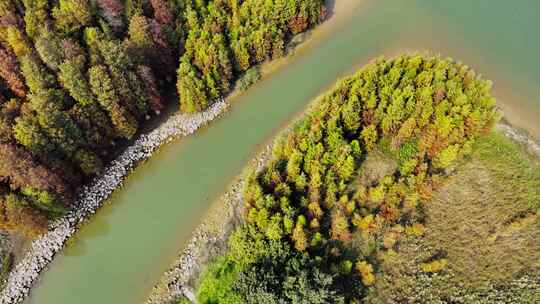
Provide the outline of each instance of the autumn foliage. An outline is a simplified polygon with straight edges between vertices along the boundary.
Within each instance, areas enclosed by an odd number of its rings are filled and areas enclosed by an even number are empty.
[[[217,98],[229,92],[233,81],[251,66],[282,53],[285,42],[292,37],[288,22],[302,15],[304,30],[316,24],[323,8],[323,0],[291,0],[284,6],[263,1],[183,1],[161,0],[139,1],[101,0],[63,0],[55,1],[33,0],[1,0],[0,5],[0,142],[1,146],[0,203],[0,226],[30,234],[41,231],[48,221],[68,209],[78,188],[101,171],[118,149],[133,140],[144,121],[162,112],[167,104],[163,96],[174,95],[175,83],[182,110],[189,112],[203,110]],[[45,200],[55,208],[43,208]]]
[[[377,251],[392,249],[403,235],[419,235],[423,233],[422,205],[429,199],[432,191],[443,183],[449,168],[459,159],[471,152],[471,148],[476,139],[492,127],[499,117],[490,94],[490,83],[475,75],[469,67],[449,59],[417,55],[404,55],[391,60],[378,59],[361,69],[355,74],[340,81],[334,89],[324,95],[292,129],[276,141],[271,158],[260,172],[249,175],[244,192],[246,225],[240,227],[238,231],[246,231],[252,236],[242,239],[231,237],[231,260],[239,261],[237,248],[255,248],[266,241],[271,247],[277,241],[301,254],[308,254],[319,266],[321,273],[334,273],[332,288],[348,300],[360,299],[368,286],[375,283]],[[370,170],[383,170],[381,165],[367,165],[366,156],[376,152],[382,154],[395,165],[374,175]],[[255,258],[250,257],[256,267],[258,259],[275,259],[275,265],[281,265],[280,259],[262,251]],[[442,268],[441,262],[423,265],[424,271],[436,272]],[[237,284],[244,284],[246,271],[240,269]],[[250,292],[239,296],[248,299],[258,292]],[[269,293],[277,295],[283,292],[280,286]]]

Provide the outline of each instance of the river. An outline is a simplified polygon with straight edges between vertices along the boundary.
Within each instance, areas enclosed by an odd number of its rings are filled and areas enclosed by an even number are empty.
[[[115,192],[108,205],[101,209],[89,223],[83,226],[43,274],[27,303],[40,304],[132,304],[142,301],[181,248],[214,198],[221,193],[263,143],[269,139],[313,98],[330,87],[338,77],[348,74],[375,56],[383,54],[391,56],[403,50],[427,50],[460,59],[494,81],[494,91],[500,105],[513,123],[528,129],[537,137],[540,133],[540,93],[540,89],[535,85],[540,79],[540,40],[536,31],[540,26],[540,1],[530,0],[505,1],[501,0],[368,0],[342,8],[342,3],[352,3],[356,1],[339,0],[331,20],[342,20],[322,26],[308,43],[264,80],[244,94],[234,98],[231,112],[196,134],[162,148],[159,153],[138,168],[127,180],[123,188]]]

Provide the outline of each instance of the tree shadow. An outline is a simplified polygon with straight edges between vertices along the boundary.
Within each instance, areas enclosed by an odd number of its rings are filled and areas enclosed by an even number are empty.
[[[332,18],[334,14],[334,10],[336,2],[336,0],[326,0],[325,3],[326,11],[327,15],[326,16],[326,20],[328,20]]]

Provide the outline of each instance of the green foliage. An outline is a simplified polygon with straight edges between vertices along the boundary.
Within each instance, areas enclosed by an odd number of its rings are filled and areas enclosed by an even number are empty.
[[[65,207],[54,195],[47,191],[43,191],[29,187],[25,187],[21,189],[21,193],[30,199],[33,203],[38,208],[57,215],[64,214],[66,211]]]
[[[94,96],[90,90],[90,86],[84,74],[84,62],[81,57],[75,58],[67,59],[61,64],[59,66],[60,73],[59,74],[59,78],[63,86],[67,89],[70,94],[75,100],[83,105],[87,105],[91,104],[95,101]]]
[[[46,65],[50,69],[54,71],[58,71],[58,67],[61,63],[63,59],[63,54],[60,40],[58,36],[53,32],[49,30],[45,29],[40,31],[39,35],[35,41],[35,47],[37,52],[42,60]]]
[[[55,86],[55,80],[54,76],[47,71],[45,66],[41,62],[38,58],[30,55],[27,55],[20,58],[21,66],[21,71],[31,92],[39,92]]]
[[[260,172],[247,178],[244,198],[246,203],[245,218],[246,224],[231,236],[229,257],[240,267],[233,290],[247,303],[307,303],[353,301],[362,298],[367,287],[375,283],[376,262],[380,248],[391,249],[404,229],[400,224],[413,225],[422,215],[422,206],[445,175],[443,171],[471,150],[462,148],[470,145],[496,122],[498,117],[490,96],[488,83],[479,77],[467,78],[472,72],[465,66],[449,59],[404,55],[389,61],[380,59],[340,82],[316,104],[294,128],[275,145],[272,157]],[[363,154],[378,148],[397,162],[398,166],[378,176],[366,177],[362,169]],[[468,107],[468,112],[452,111],[452,106]],[[361,246],[351,246],[351,241],[367,243]]]
[[[235,77],[247,71],[246,75],[240,81],[239,86],[243,90],[256,81],[258,77],[256,71],[250,68],[266,60],[283,56],[286,39],[315,25],[324,18],[323,0],[293,0],[284,2],[258,1],[225,2],[211,1],[205,4],[194,2],[187,2],[182,18],[186,22],[185,51],[180,60],[181,64],[178,70],[177,86],[182,110],[190,112],[204,109],[220,96],[229,92],[231,83]]]
[[[192,302],[186,298],[184,297],[183,297],[179,300],[178,300],[177,304],[192,304]]]
[[[52,14],[55,19],[55,24],[58,30],[68,34],[76,32],[82,28],[82,27],[90,25],[92,21],[94,13],[94,9],[90,1],[86,0],[60,0],[57,7],[53,8]]]
[[[108,111],[114,126],[119,133],[124,137],[129,139],[129,138],[133,137],[137,129],[137,123],[134,117],[124,108],[120,104],[119,98],[113,82],[104,66],[94,66],[88,71],[89,75],[89,80],[91,88],[101,106],[104,110]]]
[[[206,268],[201,277],[201,281],[197,293],[197,303],[210,304],[217,303],[230,304],[243,303],[238,296],[232,289],[237,275],[237,268],[234,262],[226,257],[223,257]]]
[[[338,281],[336,276],[322,271],[323,265],[321,258],[311,259],[308,254],[298,254],[290,250],[287,244],[279,242],[271,242],[257,259],[248,264],[241,265],[228,255],[222,257],[208,267],[202,275],[197,295],[198,303],[345,303],[343,296],[338,295],[345,292],[339,288],[343,285]],[[345,268],[353,266],[344,264]],[[239,230],[249,229],[245,227]]]
[[[233,290],[242,303],[292,303],[296,304],[313,303],[345,303],[343,295],[345,292],[340,287],[335,275],[324,272],[322,263],[316,259],[312,259],[306,254],[299,254],[291,252],[285,245],[270,247],[264,256],[255,263],[239,272],[233,286]],[[348,293],[354,291],[350,289]]]
[[[238,86],[241,91],[244,91],[260,80],[261,76],[258,67],[253,67],[249,69],[248,69],[245,73],[238,81]]]
[[[13,186],[12,177],[19,176],[21,172],[7,172],[0,176],[0,187],[17,196],[23,196],[21,186],[50,191],[52,195],[71,198],[82,183],[101,171],[104,165],[103,160],[118,151],[117,142],[124,144],[138,132],[141,123],[154,113],[158,116],[166,106],[164,96],[170,96],[175,82],[180,100],[180,111],[197,112],[205,109],[219,97],[228,93],[235,78],[264,60],[281,56],[286,41],[291,35],[315,25],[324,18],[322,0],[289,0],[276,3],[259,0],[244,1],[94,0],[23,0],[1,0],[0,8],[0,143],[7,145],[3,152],[12,152],[15,145],[24,151],[17,155],[26,157],[24,164],[33,164],[48,173],[32,179],[32,183]],[[54,217],[54,210],[39,209],[39,204],[28,203],[24,208],[14,209],[14,216],[36,216],[39,223],[44,212]],[[268,237],[279,238],[283,232],[278,217],[269,218]],[[53,179],[59,183],[50,189],[41,188],[47,175],[53,176],[62,175],[63,179]],[[259,74],[253,69],[247,73],[246,86],[257,80]],[[23,225],[14,225],[12,220],[6,219],[9,229]],[[32,225],[32,219],[18,220]],[[17,169],[12,161],[6,168]],[[0,154],[0,159],[14,156]],[[301,175],[297,182],[303,183]],[[262,212],[259,220],[264,220]]]

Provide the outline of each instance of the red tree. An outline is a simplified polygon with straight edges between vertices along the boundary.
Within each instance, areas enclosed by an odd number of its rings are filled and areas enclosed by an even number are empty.
[[[150,0],[152,6],[154,10],[154,17],[157,22],[161,24],[167,24],[171,25],[174,21],[174,13],[170,6],[170,4],[163,0]]]
[[[163,102],[158,90],[154,76],[151,69],[148,66],[139,66],[137,71],[139,76],[144,84],[145,84],[146,92],[148,99],[148,103],[153,111],[159,114],[164,107]]]
[[[70,188],[60,176],[56,174],[48,168],[42,165],[33,159],[30,153],[12,144],[0,144],[0,179],[4,178],[8,178],[10,183],[11,188],[16,189],[23,187],[31,187],[40,190],[44,190],[59,194],[68,200],[72,194]]]
[[[123,25],[122,15],[124,11],[124,6],[121,1],[115,0],[97,0],[98,4],[101,10],[101,14],[104,19],[112,26],[114,30],[119,30]]]
[[[16,95],[20,97],[25,97],[27,91],[23,80],[18,67],[15,55],[7,50],[0,47],[0,76],[5,80],[12,92]]]
[[[173,50],[163,34],[163,27],[159,23],[152,19],[150,23],[150,28],[153,41],[158,52],[159,59],[163,66],[172,68],[173,70],[168,72],[174,72],[174,68],[176,67],[176,62]]]

